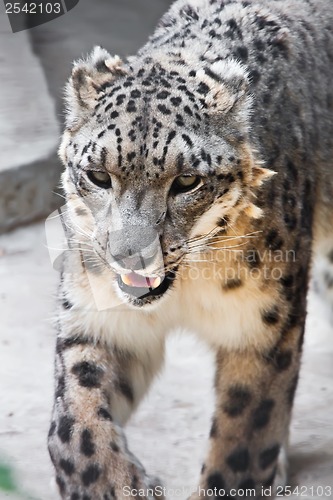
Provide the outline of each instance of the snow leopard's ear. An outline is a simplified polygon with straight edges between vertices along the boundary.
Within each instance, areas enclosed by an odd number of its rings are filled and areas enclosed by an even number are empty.
[[[236,60],[231,59],[227,61],[223,60],[209,64],[204,68],[199,70],[196,74],[196,78],[199,79],[197,91],[202,94],[208,110],[211,115],[223,113],[225,115],[231,111],[240,112],[246,123],[250,110],[252,101],[249,91],[249,85],[250,83],[248,74],[245,68]]]
[[[97,99],[104,91],[108,83],[125,74],[126,72],[121,59],[117,56],[112,56],[103,48],[96,46],[91,53],[86,59],[79,60],[74,63],[72,73],[65,89],[66,112],[66,122],[67,128],[72,129],[79,127],[95,105]]]

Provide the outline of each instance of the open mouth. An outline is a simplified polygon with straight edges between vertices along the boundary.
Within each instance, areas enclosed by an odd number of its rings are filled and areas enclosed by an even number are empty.
[[[165,274],[164,278],[158,277],[148,277],[142,276],[132,271],[131,273],[120,275],[117,276],[118,285],[122,291],[137,298],[144,298],[157,296],[165,293],[171,284],[175,277],[175,272],[171,271]]]

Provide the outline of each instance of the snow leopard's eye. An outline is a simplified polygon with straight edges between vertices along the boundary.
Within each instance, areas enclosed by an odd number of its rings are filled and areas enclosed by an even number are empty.
[[[111,188],[111,180],[110,176],[107,172],[97,171],[88,171],[87,175],[90,181],[99,187],[104,189],[108,189]]]
[[[193,190],[198,187],[202,183],[202,179],[200,176],[188,175],[181,175],[183,176],[178,176],[174,181],[172,186],[172,190],[175,194],[180,193],[188,192]]]

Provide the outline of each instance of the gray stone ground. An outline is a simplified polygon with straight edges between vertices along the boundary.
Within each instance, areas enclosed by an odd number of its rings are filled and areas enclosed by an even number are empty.
[[[32,493],[37,500],[50,500],[58,498],[51,484],[52,471],[46,448],[46,438],[52,405],[54,332],[52,325],[53,301],[58,275],[51,267],[44,235],[44,227],[42,223],[0,237],[0,387],[1,401],[0,424],[0,455],[15,466],[18,479],[24,491]],[[129,442],[133,451],[139,456],[149,471],[160,476],[168,488],[195,488],[206,447],[206,441],[213,404],[212,383],[213,372],[211,356],[207,349],[192,338],[179,335],[169,341],[166,367],[141,406],[128,425]],[[290,484],[308,487],[302,497],[295,495],[289,498],[320,499],[321,495],[318,486],[333,486],[333,424],[332,419],[333,397],[333,350],[332,331],[327,310],[317,294],[311,293],[307,331],[307,339],[300,384],[297,396],[291,434],[291,471]],[[186,499],[185,493],[173,498]],[[309,487],[315,487],[313,496]]]

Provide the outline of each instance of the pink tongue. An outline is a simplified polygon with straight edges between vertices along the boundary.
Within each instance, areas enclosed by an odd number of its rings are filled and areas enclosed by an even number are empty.
[[[160,279],[156,277],[150,277],[152,278],[142,276],[134,272],[131,272],[131,273],[124,275],[121,276],[122,281],[128,286],[146,288],[155,288],[159,285],[160,281]]]

